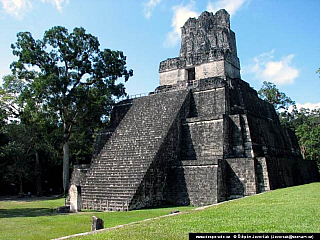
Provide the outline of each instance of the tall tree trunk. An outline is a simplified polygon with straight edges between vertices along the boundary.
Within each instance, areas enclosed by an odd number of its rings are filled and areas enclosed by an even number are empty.
[[[36,150],[35,154],[36,158],[35,170],[36,178],[36,192],[38,196],[41,196],[42,194],[42,186],[41,179],[42,181],[41,174],[41,165],[40,161],[39,152]]]
[[[19,175],[19,180],[20,188],[19,195],[20,197],[24,196],[23,189],[23,179],[21,175]]]
[[[66,124],[64,124],[64,135],[63,154],[63,184],[64,194],[66,195],[68,191],[69,181],[69,156],[70,152],[69,145],[69,126]]]

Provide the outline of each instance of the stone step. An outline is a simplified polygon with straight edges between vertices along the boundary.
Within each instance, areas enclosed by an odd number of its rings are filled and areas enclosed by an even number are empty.
[[[147,164],[131,165],[128,164],[127,166],[111,165],[107,166],[103,165],[96,166],[90,171],[93,172],[99,173],[102,172],[111,172],[109,173],[116,172],[126,172],[130,171],[132,172],[144,170],[148,169],[150,165],[150,163]]]
[[[109,192],[116,192],[114,193],[120,192],[118,193],[126,192],[130,193],[134,192],[133,190],[138,186],[134,185],[126,185],[122,186],[118,185],[109,185],[95,184],[95,187],[89,186],[84,185],[83,187],[86,191],[90,191],[92,192],[96,191]]]
[[[108,179],[104,179],[96,178],[95,180],[95,184],[102,184],[100,185],[104,184],[108,184],[110,183],[119,185],[120,184],[126,185],[127,184],[140,184],[141,181],[136,179],[118,179],[116,178],[111,181]]]
[[[140,184],[124,184],[114,185],[96,184],[94,188],[93,189],[92,185],[84,185],[83,188],[86,191],[93,191],[110,192],[120,192],[127,191],[125,190],[131,191],[137,188]],[[113,188],[114,188],[114,190],[110,190]]]
[[[138,179],[144,176],[146,172],[147,171],[144,171],[140,172],[132,172],[123,173],[115,172],[111,172],[103,174],[95,174],[93,173],[87,176],[87,180],[89,180],[89,181],[93,179],[93,180],[97,178],[104,178],[105,180],[122,179],[128,180],[133,179]]]
[[[100,157],[102,158],[94,162],[95,163],[101,165],[101,167],[106,166],[117,166],[140,165],[150,164],[154,156],[144,156],[142,157],[138,157],[136,158],[132,157],[128,158],[112,159],[105,157]]]
[[[140,167],[140,168],[129,169],[131,168],[125,170],[123,169],[115,170],[117,169],[94,169],[91,171],[89,176],[98,175],[102,177],[106,177],[110,176],[119,175],[123,176],[128,174],[129,175],[136,174],[140,174],[145,173],[147,169],[146,167],[144,168]]]
[[[120,191],[121,190],[113,191],[104,191],[100,189],[88,189],[81,195],[87,197],[90,199],[99,199],[101,196],[110,197],[129,198],[133,197],[132,196],[135,192],[135,188],[131,188],[130,190],[128,189]]]
[[[126,192],[124,191],[132,192],[141,184],[123,184],[113,185],[97,184],[96,182],[94,190],[92,187],[92,185],[84,185],[83,188],[87,193],[87,191],[91,191],[110,192]],[[114,188],[114,190],[110,190],[113,188]]]
[[[94,183],[94,185],[98,187],[102,186],[109,187],[127,187],[125,188],[135,187],[139,185],[140,185],[141,181],[139,180],[126,181],[112,180],[114,181],[106,180],[96,180]],[[93,187],[91,183],[89,184],[84,183],[83,186],[86,187]]]
[[[135,190],[131,190],[131,192],[111,192],[113,191],[104,192],[97,190],[87,190],[85,194],[83,194],[83,196],[89,199],[98,199],[102,197],[106,200],[111,199],[127,200],[133,196],[135,192]]]
[[[101,165],[94,167],[98,170],[114,170],[118,171],[132,169],[138,169],[145,168],[150,166],[150,162],[144,162],[146,161],[139,163],[126,163],[126,165],[122,165],[117,163],[111,164],[99,164]]]
[[[92,195],[92,194],[89,196],[83,196],[88,200],[92,200],[92,202],[100,203],[100,199],[101,199],[101,203],[103,202],[110,201],[108,202],[114,201],[118,201],[123,203],[130,202],[131,198],[132,200],[133,195],[131,196],[123,195],[115,196],[99,194]]]
[[[102,152],[100,156],[103,159],[114,159],[115,161],[118,160],[125,159],[123,160],[130,159],[140,159],[144,158],[149,159],[151,155],[152,156],[154,155],[154,151],[158,150],[156,149],[158,148],[151,148],[146,149],[141,149],[141,151],[137,152],[130,152],[130,151],[126,149],[123,149],[121,150],[126,152],[124,153],[119,153],[120,150],[117,150]]]
[[[146,172],[147,171],[133,172],[119,172],[113,171],[115,172],[110,172],[104,171],[106,172],[102,172],[98,173],[99,172],[93,173],[95,172],[90,173],[87,175],[87,179],[92,180],[92,179],[96,179],[98,178],[102,180],[115,180],[119,179],[120,180],[122,179],[126,181],[135,180],[136,178],[140,178],[144,176]]]
[[[87,178],[85,182],[89,183],[90,182],[96,181],[105,182],[118,181],[124,183],[130,183],[134,181],[138,181],[145,176],[145,172],[140,172],[142,173],[122,174],[117,173],[113,174],[110,174],[110,173],[106,175],[104,174],[94,174],[87,176]]]
[[[187,91],[178,91],[173,93],[169,93],[133,100],[133,104],[99,154],[94,160],[90,169],[86,175],[86,179],[82,188],[83,203],[89,205],[86,207],[98,210],[118,210],[122,211],[129,208],[128,204],[133,197],[144,178],[165,137],[185,99],[187,95]]]
[[[122,200],[111,200],[106,199],[102,200],[96,199],[87,199],[83,201],[83,203],[87,203],[98,204],[104,205],[111,204],[120,206],[123,205],[127,205],[125,204],[130,203],[130,199]]]
[[[88,200],[90,201],[84,201],[83,204],[83,208],[85,209],[89,209],[103,211],[127,211],[130,203],[129,201],[125,201],[113,200],[98,202],[92,201]]]
[[[101,211],[128,211],[129,209],[128,203],[124,202],[115,202],[111,201],[109,202],[104,204],[92,203],[87,203],[83,204],[83,208],[86,209],[96,210]]]

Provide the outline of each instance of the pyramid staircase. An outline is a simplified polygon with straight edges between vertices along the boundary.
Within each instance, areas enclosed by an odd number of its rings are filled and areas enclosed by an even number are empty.
[[[188,95],[188,90],[182,90],[152,95],[145,97],[134,99],[131,107],[97,157],[94,159],[83,183],[81,191],[83,208],[106,211],[124,211],[132,209],[132,201],[148,170],[155,158],[157,153],[162,145],[169,130],[179,113]]]

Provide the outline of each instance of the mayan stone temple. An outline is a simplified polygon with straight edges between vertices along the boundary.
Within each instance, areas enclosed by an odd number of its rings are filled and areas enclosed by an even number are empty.
[[[109,129],[100,134],[90,168],[75,168],[71,182],[72,196],[76,193],[76,197],[71,197],[72,208],[77,209],[81,208],[108,211],[123,211],[165,204],[201,206],[250,195],[274,189],[317,181],[318,177],[316,162],[302,159],[297,139],[292,131],[281,127],[276,112],[272,105],[258,98],[257,92],[240,78],[240,65],[237,53],[235,34],[230,28],[230,16],[224,9],[214,13],[204,12],[196,19],[191,17],[182,28],[182,39],[179,57],[167,59],[159,64],[160,86],[147,96],[119,102],[113,109]]]

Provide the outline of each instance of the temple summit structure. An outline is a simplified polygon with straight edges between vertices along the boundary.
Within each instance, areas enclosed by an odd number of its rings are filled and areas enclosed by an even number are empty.
[[[197,18],[190,18],[181,29],[181,47],[179,57],[171,58],[161,62],[159,68],[160,86],[147,96],[121,101],[114,107],[108,129],[101,133],[97,141],[95,153],[89,168],[75,168],[71,182],[73,195],[78,200],[70,199],[74,209],[91,209],[107,211],[123,211],[166,204],[202,206],[280,188],[318,181],[319,176],[315,161],[302,160],[299,146],[294,132],[281,126],[277,115],[272,105],[258,98],[257,92],[241,79],[235,34],[230,28],[230,16],[224,9],[214,13],[204,12]]]

